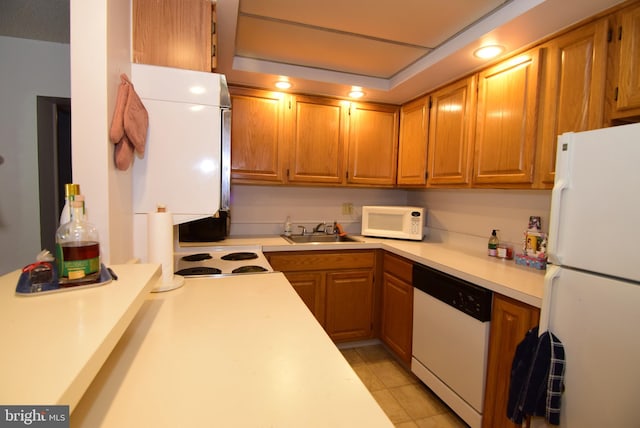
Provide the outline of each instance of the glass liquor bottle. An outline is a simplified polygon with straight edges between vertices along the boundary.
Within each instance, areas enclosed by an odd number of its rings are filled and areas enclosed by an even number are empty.
[[[65,204],[62,210],[60,217],[59,226],[64,224],[70,221],[71,215],[71,203],[80,192],[79,184],[67,183],[65,186]]]
[[[58,271],[59,275],[62,280],[78,280],[92,274],[98,273],[100,269],[100,253],[98,233],[96,227],[85,221],[83,212],[84,208],[84,203],[78,200],[70,201],[71,209],[71,220],[59,227],[56,233],[56,255]]]

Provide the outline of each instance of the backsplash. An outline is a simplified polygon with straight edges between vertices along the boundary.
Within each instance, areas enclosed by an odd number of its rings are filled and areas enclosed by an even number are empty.
[[[389,189],[296,187],[233,185],[231,191],[231,236],[282,234],[286,217],[290,216],[293,233],[298,233],[298,224],[310,228],[321,222],[331,222],[336,221],[342,225],[347,233],[359,234],[361,229],[361,205],[406,205],[407,192],[403,190]],[[344,203],[352,204],[353,210],[351,214],[342,214],[342,207]]]
[[[483,189],[426,189],[415,190],[348,188],[292,187],[233,185],[231,195],[231,236],[267,235],[282,234],[285,219],[290,215],[294,234],[298,231],[297,226],[314,227],[317,223],[339,221],[348,233],[359,234],[361,226],[361,205],[413,205],[426,207],[426,232],[429,240],[448,241],[476,241],[483,246],[493,229],[499,229],[500,240],[517,246],[521,244],[530,215],[541,216],[543,231],[548,231],[551,191]],[[354,206],[352,214],[342,214],[342,203],[350,203]]]
[[[528,226],[529,216],[540,216],[542,221],[542,231],[548,232],[548,222],[550,210],[551,190],[512,190],[490,189],[431,189],[407,191],[407,204],[427,207],[427,225],[431,239],[441,241],[453,240],[458,233],[466,238],[478,238],[486,243],[493,229],[498,229],[501,242],[512,243],[518,250],[524,239],[524,232]]]

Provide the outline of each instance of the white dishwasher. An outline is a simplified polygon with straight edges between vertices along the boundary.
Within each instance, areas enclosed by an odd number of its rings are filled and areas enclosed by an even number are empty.
[[[414,264],[413,271],[414,299],[412,357],[411,370],[460,417],[473,428],[481,428],[484,396],[492,296],[491,291],[421,264]]]

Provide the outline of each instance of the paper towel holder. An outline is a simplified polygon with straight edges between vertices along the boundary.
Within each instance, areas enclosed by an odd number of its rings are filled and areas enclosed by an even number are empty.
[[[155,293],[159,292],[163,292],[173,290],[179,288],[184,285],[184,280],[185,280],[183,276],[174,274],[170,281],[165,281],[161,275],[156,282],[151,292]]]
[[[164,292],[172,290],[179,288],[184,285],[184,277],[180,275],[173,274],[172,263],[168,260],[164,260],[160,265],[161,269],[161,274],[152,288],[151,292]],[[172,214],[167,213],[165,205],[157,205],[157,213],[166,213],[170,215]],[[169,268],[172,270],[169,272],[164,272],[165,268]]]

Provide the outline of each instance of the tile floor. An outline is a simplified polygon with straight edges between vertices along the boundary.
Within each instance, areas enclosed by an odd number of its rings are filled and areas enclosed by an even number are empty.
[[[467,428],[468,426],[458,417],[414,375],[406,369],[380,344],[370,345],[339,349],[396,427],[401,428]]]

